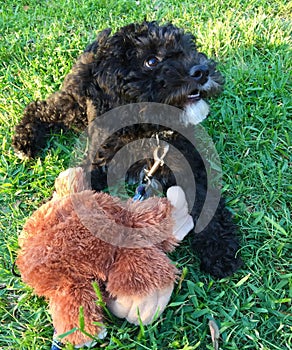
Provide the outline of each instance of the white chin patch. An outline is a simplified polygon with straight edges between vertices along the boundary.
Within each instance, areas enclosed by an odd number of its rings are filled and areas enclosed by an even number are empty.
[[[186,105],[181,115],[181,120],[186,127],[190,124],[194,125],[198,124],[204,120],[207,116],[209,112],[209,107],[207,103],[203,100],[202,99],[198,101],[193,103],[191,103]]]

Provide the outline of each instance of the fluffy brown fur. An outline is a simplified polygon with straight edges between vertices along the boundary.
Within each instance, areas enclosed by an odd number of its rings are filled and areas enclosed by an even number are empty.
[[[85,330],[91,334],[98,334],[103,329],[93,323],[103,321],[102,310],[96,303],[97,298],[92,285],[93,280],[98,283],[105,300],[132,296],[142,298],[158,290],[162,290],[172,285],[176,278],[177,270],[164,253],[173,249],[177,241],[171,233],[173,224],[171,216],[171,205],[167,199],[152,198],[143,202],[134,203],[130,202],[125,203],[104,193],[95,193],[89,189],[78,193],[68,194],[70,187],[74,192],[86,187],[77,171],[76,179],[69,184],[59,179],[56,183],[58,190],[52,200],[40,207],[27,221],[19,239],[20,249],[17,262],[23,281],[32,287],[37,295],[46,297],[49,301],[50,310],[57,336],[79,326],[79,307],[84,307]],[[127,243],[125,233],[117,223],[137,228],[137,239],[128,240],[134,247],[129,248],[110,244],[108,240],[117,239]],[[89,340],[79,330],[64,338],[74,344],[82,344]],[[149,246],[141,248],[141,236],[149,240]],[[76,212],[76,204],[79,208],[83,205],[87,210]],[[106,242],[99,238],[105,235],[109,236]]]

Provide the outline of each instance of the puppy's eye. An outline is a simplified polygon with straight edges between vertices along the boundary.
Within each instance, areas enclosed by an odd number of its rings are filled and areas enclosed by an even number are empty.
[[[144,63],[145,67],[149,68],[153,68],[158,65],[158,64],[160,61],[156,56],[152,56],[148,58],[147,58]]]

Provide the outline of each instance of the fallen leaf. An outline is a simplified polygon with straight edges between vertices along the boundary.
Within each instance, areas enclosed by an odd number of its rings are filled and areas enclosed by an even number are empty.
[[[214,349],[215,350],[219,350],[219,343],[220,333],[219,328],[217,324],[214,320],[209,320],[209,327],[211,335],[213,345]]]

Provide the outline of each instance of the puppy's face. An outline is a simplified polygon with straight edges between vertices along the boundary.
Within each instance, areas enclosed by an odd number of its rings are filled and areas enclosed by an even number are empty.
[[[130,25],[123,28],[111,37],[108,32],[102,35],[96,51],[97,65],[96,79],[98,84],[108,96],[112,96],[112,100],[116,100],[117,105],[138,102],[157,102],[172,105],[185,110],[183,120],[186,124],[199,122],[197,114],[203,114],[202,120],[208,113],[208,106],[203,100],[221,93],[224,80],[222,76],[216,69],[216,63],[208,58],[204,54],[197,51],[193,36],[172,25],[159,26],[153,22],[146,22],[141,25]]]

